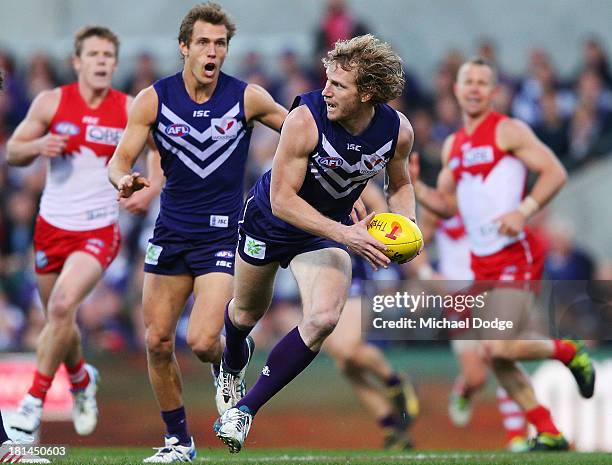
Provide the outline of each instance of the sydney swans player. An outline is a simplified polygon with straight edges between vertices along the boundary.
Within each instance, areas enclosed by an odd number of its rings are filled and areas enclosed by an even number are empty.
[[[492,99],[496,89],[496,72],[489,63],[476,57],[460,66],[455,85],[455,94],[462,110],[464,127],[450,136],[444,143],[442,155],[443,167],[439,175],[437,189],[430,188],[419,181],[415,182],[417,198],[426,208],[443,217],[450,218],[458,211],[464,221],[471,249],[471,266],[476,281],[528,281],[541,279],[543,267],[543,251],[536,237],[526,226],[528,219],[555,196],[566,181],[566,173],[550,149],[540,142],[527,125],[492,110]],[[567,450],[568,444],[553,422],[549,411],[537,401],[529,379],[519,367],[517,361],[522,360],[553,358],[561,361],[571,370],[584,397],[593,396],[595,375],[593,366],[581,342],[542,338],[541,340],[483,340],[486,353],[492,361],[492,368],[499,382],[524,410],[528,421],[534,425],[538,433],[533,450]],[[491,318],[512,315],[516,322],[529,310],[530,291],[516,288],[495,288],[488,292],[486,309]],[[524,192],[528,171],[537,173],[537,180],[527,196]],[[418,170],[413,169],[414,178]]]
[[[75,38],[73,64],[78,77],[77,82],[42,93],[35,98],[24,121],[17,128],[7,144],[7,161],[14,166],[25,166],[42,156],[48,164],[46,184],[43,193],[34,236],[35,264],[39,290],[47,320],[39,339],[37,354],[37,368],[31,388],[10,423],[13,429],[33,434],[40,425],[43,404],[56,372],[61,364],[65,365],[71,380],[74,399],[73,420],[77,433],[84,435],[92,433],[97,423],[98,412],[95,398],[98,380],[97,370],[83,360],[80,333],[76,323],[77,309],[118,253],[120,238],[118,224],[118,206],[113,189],[106,176],[106,166],[120,138],[127,121],[127,110],[132,98],[111,88],[111,79],[116,69],[119,44],[117,36],[106,27],[88,26],[78,31]]]

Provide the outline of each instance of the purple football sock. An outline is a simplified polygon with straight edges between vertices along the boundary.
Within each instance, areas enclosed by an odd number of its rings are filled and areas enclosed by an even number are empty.
[[[187,428],[186,416],[184,407],[183,406],[177,409],[169,411],[162,411],[161,414],[163,420],[166,425],[168,436],[173,436],[178,437],[181,445],[188,446],[191,444],[191,438]]]
[[[252,327],[245,330],[242,330],[234,326],[229,316],[227,305],[224,317],[225,323],[226,341],[226,345],[224,350],[222,359],[224,363],[224,366],[235,372],[240,371],[247,364],[248,358],[248,348],[246,343],[246,339],[252,329]]]
[[[398,428],[401,422],[397,416],[393,414],[388,414],[378,420],[378,423],[381,428]]]
[[[2,415],[0,411],[0,444],[8,440],[9,439],[7,434],[6,433],[3,423]]]
[[[265,365],[258,380],[243,399],[237,403],[237,407],[246,406],[253,415],[270,399],[307,367],[314,359],[318,353],[311,350],[307,347],[296,327],[277,343],[269,355]]]
[[[393,372],[391,376],[385,381],[386,386],[391,387],[399,386],[402,382],[401,378],[399,376],[396,372]]]

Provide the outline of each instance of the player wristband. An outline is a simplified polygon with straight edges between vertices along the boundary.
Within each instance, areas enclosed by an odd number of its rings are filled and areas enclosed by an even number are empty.
[[[522,213],[527,219],[531,218],[540,208],[539,204],[532,196],[528,196],[523,199],[517,210]]]

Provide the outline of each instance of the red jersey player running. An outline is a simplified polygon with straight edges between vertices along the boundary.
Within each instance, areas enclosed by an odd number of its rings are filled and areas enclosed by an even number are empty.
[[[48,164],[46,185],[42,197],[34,235],[35,265],[39,290],[47,320],[39,338],[37,353],[37,368],[32,385],[9,424],[13,429],[30,434],[39,429],[45,397],[60,366],[63,362],[70,376],[74,399],[73,418],[76,431],[80,436],[92,433],[97,423],[98,411],[95,397],[98,380],[97,369],[84,362],[79,330],[76,324],[76,309],[101,278],[104,270],[117,255],[120,239],[118,224],[118,205],[114,189],[107,179],[106,166],[116,147],[127,121],[127,108],[132,98],[111,88],[111,80],[116,68],[119,43],[117,36],[107,28],[91,26],[79,30],[75,37],[73,65],[78,77],[78,82],[40,93],[34,100],[24,121],[20,123],[6,146],[9,165],[26,166],[42,155]]]
[[[443,167],[439,175],[436,190],[419,181],[415,183],[416,196],[423,206],[443,217],[450,219],[458,210],[464,221],[470,242],[472,271],[476,280],[541,280],[543,265],[543,249],[526,227],[527,220],[559,191],[566,181],[566,173],[554,155],[524,123],[492,111],[492,98],[496,89],[496,73],[492,66],[478,57],[464,63],[459,70],[454,91],[462,111],[464,127],[445,140],[442,151]],[[549,411],[537,402],[531,383],[516,361],[553,358],[561,361],[571,370],[584,397],[592,397],[596,372],[581,342],[541,338],[541,340],[485,340],[483,344],[498,381],[525,411],[527,420],[534,425],[538,433],[531,450],[567,450],[568,444],[553,422]],[[502,288],[487,292],[487,312],[511,311],[518,322],[520,313],[526,311],[529,291]],[[538,178],[529,194],[523,198],[528,171],[536,172]],[[411,178],[418,173],[418,158],[412,160]]]

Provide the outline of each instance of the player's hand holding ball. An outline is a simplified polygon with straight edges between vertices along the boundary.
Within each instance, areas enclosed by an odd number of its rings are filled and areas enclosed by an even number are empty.
[[[368,224],[368,232],[376,239],[387,246],[387,251],[383,252],[393,261],[397,263],[404,263],[411,260],[419,254],[423,246],[423,237],[421,232],[417,225],[409,219],[401,215],[393,213],[381,213],[374,216]]]
[[[355,253],[366,259],[372,266],[375,270],[379,267],[387,267],[390,261],[386,254],[386,246],[381,242],[375,239],[367,230],[368,225],[374,217],[376,213],[372,212],[364,218],[350,226],[344,226],[340,237],[335,240],[346,245]]]

